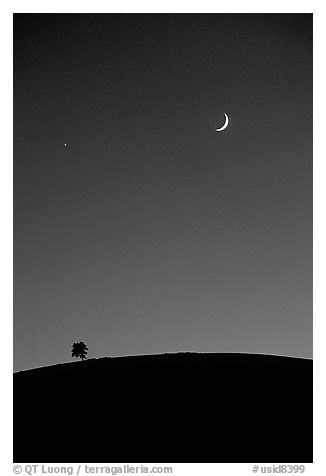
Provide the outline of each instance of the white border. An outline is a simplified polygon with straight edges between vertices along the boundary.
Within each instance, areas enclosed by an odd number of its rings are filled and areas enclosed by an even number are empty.
[[[183,0],[159,0],[155,1],[137,0],[110,1],[100,0],[60,0],[56,1],[52,0],[45,1],[37,0],[13,0],[11,3],[11,11],[22,13],[67,13],[71,12],[82,13],[179,13],[203,13],[207,12],[212,13],[259,13],[263,12],[270,13],[312,13],[316,8],[316,4],[323,3],[313,1],[309,2],[300,0],[293,1],[287,0],[283,1],[277,0],[270,2],[265,1],[263,2],[248,0],[244,1],[238,0],[219,1],[205,0],[198,1],[190,0],[189,1]]]
[[[307,465],[306,474],[326,475],[325,443],[326,371],[325,349],[326,345],[325,326],[326,315],[325,302],[326,290],[324,274],[325,262],[326,227],[325,223],[326,209],[325,162],[326,158],[325,143],[325,92],[326,78],[325,71],[326,21],[325,8],[322,1],[302,1],[276,0],[272,2],[246,1],[232,1],[222,2],[202,0],[198,2],[169,0],[152,2],[140,0],[134,1],[115,2],[95,0],[89,1],[57,0],[37,1],[19,0],[10,2],[2,2],[0,19],[2,72],[1,77],[1,128],[4,145],[0,161],[1,197],[1,278],[0,288],[1,292],[1,357],[0,361],[1,377],[1,413],[0,468],[1,474],[12,474],[12,308],[12,125],[12,12],[24,13],[43,12],[49,13],[80,12],[90,13],[121,12],[139,13],[144,12],[168,13],[172,12],[205,13],[253,13],[257,12],[274,13],[314,13],[314,366],[315,370],[314,377],[314,465]],[[174,465],[174,475],[211,475],[251,474],[251,465],[221,464],[181,465]]]

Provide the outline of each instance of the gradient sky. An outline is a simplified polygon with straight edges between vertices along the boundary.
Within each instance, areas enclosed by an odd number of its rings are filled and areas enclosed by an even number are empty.
[[[312,14],[188,14],[176,15],[14,14],[14,370],[69,361],[71,344],[83,339],[89,347],[89,357],[182,351],[266,353],[312,357]],[[231,119],[227,130],[217,134],[214,129],[222,125],[225,111]]]

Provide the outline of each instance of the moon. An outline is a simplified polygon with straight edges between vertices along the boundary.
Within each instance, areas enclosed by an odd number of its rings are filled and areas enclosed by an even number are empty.
[[[228,126],[229,121],[228,116],[225,112],[224,114],[225,118],[225,122],[223,126],[220,128],[216,128],[216,131],[219,132],[225,130]]]

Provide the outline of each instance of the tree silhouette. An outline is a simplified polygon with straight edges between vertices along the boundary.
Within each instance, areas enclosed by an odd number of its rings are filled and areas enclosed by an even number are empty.
[[[79,358],[83,361],[84,360],[88,357],[86,357],[88,350],[88,349],[85,343],[81,341],[80,342],[76,342],[72,345],[72,349],[71,352],[73,357]]]

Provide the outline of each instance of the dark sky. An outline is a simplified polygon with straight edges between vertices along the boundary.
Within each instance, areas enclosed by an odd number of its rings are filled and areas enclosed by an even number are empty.
[[[96,14],[15,14],[14,19],[14,364],[15,370],[69,361],[72,342],[83,339],[89,346],[89,357],[183,351],[218,352],[253,352],[312,357],[312,14],[184,14],[178,15]],[[214,131],[223,124],[225,111],[230,117],[229,127],[223,132]]]

